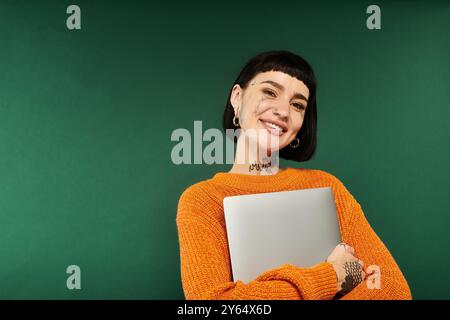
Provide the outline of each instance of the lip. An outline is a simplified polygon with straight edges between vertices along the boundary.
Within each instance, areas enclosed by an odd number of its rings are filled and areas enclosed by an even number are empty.
[[[278,120],[270,119],[259,119],[264,122],[264,121],[273,123],[278,126],[282,128],[286,132],[288,128],[287,127],[285,123]]]
[[[287,129],[285,125],[281,124],[280,125],[278,121],[272,121],[261,119],[259,119],[263,127],[273,135],[278,136],[280,136],[286,133]],[[274,123],[284,129],[282,130],[284,131],[280,132],[270,127],[265,123],[265,121]]]

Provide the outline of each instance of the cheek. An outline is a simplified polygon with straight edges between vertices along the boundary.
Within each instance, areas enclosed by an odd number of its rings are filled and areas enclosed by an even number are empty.
[[[270,108],[270,106],[266,98],[264,97],[262,97],[258,99],[254,109],[253,112],[254,115],[260,115],[262,114]]]
[[[267,99],[263,97],[258,98],[256,99],[252,99],[251,96],[248,100],[244,101],[243,106],[241,117],[241,122],[243,123],[245,118],[245,125],[250,125],[250,122],[256,122],[256,121],[258,117],[269,109],[270,109],[270,104],[269,104]]]
[[[292,131],[296,132],[300,130],[303,124],[304,118],[304,114],[300,114],[298,113],[292,116]]]

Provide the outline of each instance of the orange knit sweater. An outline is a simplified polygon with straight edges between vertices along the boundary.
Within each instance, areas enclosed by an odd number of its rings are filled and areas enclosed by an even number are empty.
[[[333,191],[341,233],[343,241],[354,247],[356,256],[364,262],[365,266],[377,265],[381,272],[381,289],[371,288],[364,281],[341,299],[412,299],[410,290],[402,273],[388,250],[369,225],[359,204],[341,182],[334,176],[321,170],[288,168],[273,175],[256,176],[232,173],[218,173],[212,178],[192,185],[183,192],[178,203],[177,224],[179,238],[182,285],[186,299],[260,299],[264,300],[287,299],[333,299],[337,292],[337,278],[331,263],[324,262],[308,268],[287,264],[282,265],[275,269],[267,270],[248,284],[239,280],[233,283],[223,208],[223,198],[227,196],[322,187],[330,186]]]

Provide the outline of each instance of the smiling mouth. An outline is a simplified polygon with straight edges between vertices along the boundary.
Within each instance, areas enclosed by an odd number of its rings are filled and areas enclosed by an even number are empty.
[[[272,134],[272,135],[279,136],[283,135],[287,130],[271,122],[262,120],[259,120],[264,128]]]

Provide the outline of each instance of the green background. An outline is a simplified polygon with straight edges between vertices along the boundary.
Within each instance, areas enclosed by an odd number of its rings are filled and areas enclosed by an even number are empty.
[[[341,1],[337,3],[318,1],[210,1],[206,2],[138,1],[1,1],[0,9],[0,299],[184,299],[180,275],[177,229],[175,222],[178,198],[185,188],[220,171],[228,171],[231,165],[173,165],[170,154],[176,143],[169,139],[175,128],[186,128],[193,133],[193,120],[203,120],[203,129],[220,128],[222,111],[231,85],[244,63],[260,51],[276,49],[290,50],[305,57],[314,67],[319,82],[318,97],[319,141],[316,156],[307,163],[282,162],[282,166],[317,168],[330,172],[341,180],[360,203],[371,225],[386,244],[404,273],[416,299],[450,299],[449,211],[450,25],[450,3],[443,1],[377,1],[381,9],[382,30],[367,30],[366,25],[368,1]],[[66,7],[71,4],[80,5],[82,30],[69,31],[66,27]],[[73,263],[81,268],[81,290],[68,290],[66,268]]]

